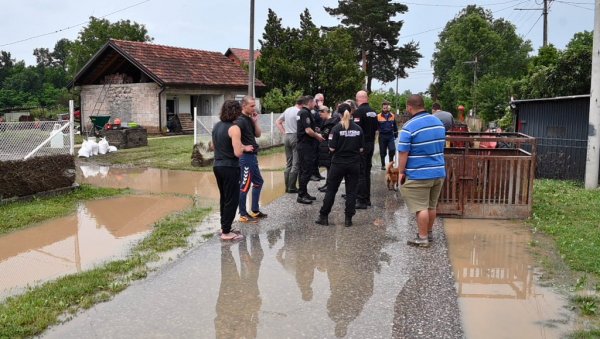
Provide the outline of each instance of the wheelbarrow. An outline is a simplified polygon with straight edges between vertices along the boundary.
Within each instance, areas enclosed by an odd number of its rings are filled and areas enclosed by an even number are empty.
[[[90,119],[92,123],[92,128],[93,132],[96,137],[100,136],[100,132],[103,130],[105,125],[107,124],[111,117],[110,115],[98,115],[94,116],[90,116]]]

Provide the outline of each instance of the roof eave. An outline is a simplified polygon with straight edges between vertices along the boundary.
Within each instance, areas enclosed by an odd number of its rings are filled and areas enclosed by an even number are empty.
[[[586,94],[584,95],[563,96],[558,97],[544,98],[528,99],[514,100],[510,102],[515,104],[522,103],[530,102],[547,101],[568,100],[568,99],[589,98],[591,94]]]

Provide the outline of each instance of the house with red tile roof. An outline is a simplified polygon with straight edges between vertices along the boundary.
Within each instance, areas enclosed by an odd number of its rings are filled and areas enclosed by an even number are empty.
[[[231,48],[227,48],[229,49],[225,52],[225,56],[227,57],[238,65],[248,65],[250,58],[250,49]],[[254,62],[261,56],[260,50],[255,50],[254,55]]]
[[[110,115],[112,121],[117,118],[124,122],[136,122],[147,129],[149,133],[159,133],[168,132],[172,119],[190,120],[195,107],[199,116],[217,116],[223,103],[226,99],[238,99],[247,94],[248,73],[244,68],[230,60],[223,53],[138,42],[111,39],[96,53],[76,75],[68,87],[80,89],[82,122],[90,122],[89,116],[98,115]],[[257,90],[266,86],[256,79]]]

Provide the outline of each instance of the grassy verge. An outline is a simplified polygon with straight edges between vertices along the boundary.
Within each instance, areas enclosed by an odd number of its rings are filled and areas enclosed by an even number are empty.
[[[11,232],[18,229],[24,228],[36,223],[58,217],[65,216],[72,213],[76,210],[78,202],[82,201],[109,197],[126,193],[129,191],[122,189],[102,188],[83,185],[80,188],[63,195],[52,197],[36,199],[32,201],[10,203],[5,205],[0,205],[0,235]]]
[[[129,149],[124,149],[117,152],[104,155],[100,155],[80,162],[91,162],[108,165],[112,164],[135,167],[148,167],[179,170],[202,171],[212,171],[212,166],[200,167],[195,167],[191,165],[191,159],[193,144],[193,136],[188,135],[165,138],[148,139],[148,146]],[[283,152],[285,147],[279,146],[259,152],[260,156]]]
[[[568,277],[568,282],[574,295],[571,302],[589,328],[573,334],[575,338],[596,338],[600,336],[600,300],[598,296],[600,288],[600,190],[585,190],[582,184],[568,181],[548,180],[536,180],[534,194],[534,213],[529,222],[535,231],[540,231],[551,238],[560,255],[553,256],[542,253],[542,262],[549,273],[565,271],[559,266],[566,264],[567,268],[572,274],[562,274]],[[542,249],[537,249],[538,254]]]
[[[160,253],[179,247],[186,246],[188,236],[194,232],[194,227],[209,213],[210,209],[191,209],[168,216],[155,224],[153,232],[135,247],[128,259],[114,261],[92,270],[64,277],[44,284],[21,295],[8,298],[0,306],[0,338],[27,337],[38,335],[50,326],[59,322],[62,317],[75,313],[80,310],[89,308],[95,304],[109,300],[117,293],[125,289],[131,282],[146,277],[149,271],[147,264],[158,259]]]

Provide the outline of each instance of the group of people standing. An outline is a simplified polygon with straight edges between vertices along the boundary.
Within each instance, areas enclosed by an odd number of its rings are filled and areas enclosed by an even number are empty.
[[[341,182],[345,181],[346,191],[345,226],[351,226],[355,209],[367,209],[371,204],[371,197],[370,193],[372,160],[376,135],[379,131],[380,144],[385,143],[384,148],[389,150],[389,160],[393,161],[395,153],[395,141],[398,131],[394,114],[390,112],[389,102],[384,102],[382,114],[378,114],[369,104],[369,98],[366,91],[358,91],[355,97],[337,105],[333,113],[324,103],[324,95],[319,93],[313,97],[308,95],[298,99],[295,105],[285,110],[277,120],[277,126],[284,136],[287,164],[284,172],[286,192],[298,194],[296,201],[302,204],[312,204],[317,198],[309,193],[307,188],[309,180],[319,180],[318,167],[325,167],[327,171],[326,184],[317,189],[326,193],[317,224],[328,225],[328,217]],[[382,167],[385,163],[385,152],[383,152]]]
[[[332,209],[339,186],[345,181],[345,226],[352,226],[352,218],[358,209],[367,209],[371,204],[371,173],[375,139],[378,133],[381,159],[381,169],[385,171],[385,157],[387,152],[389,162],[394,162],[395,151],[399,151],[398,168],[402,194],[410,210],[416,215],[419,232],[416,238],[407,243],[411,245],[426,247],[433,240],[431,232],[436,215],[435,210],[445,175],[445,168],[443,150],[445,142],[445,128],[441,120],[425,111],[423,99],[420,95],[412,95],[407,102],[407,111],[412,117],[399,132],[395,116],[390,110],[390,103],[384,100],[380,114],[371,108],[367,91],[358,91],[354,99],[338,104],[333,114],[325,104],[323,94],[302,96],[279,116],[276,123],[284,138],[286,165],[284,176],[286,193],[297,194],[297,202],[301,204],[312,204],[317,198],[308,192],[308,181],[322,179],[318,167],[325,167],[327,171],[326,183],[318,189],[325,194],[316,224],[329,225],[328,217]],[[258,202],[263,181],[258,165],[257,157],[258,145],[255,139],[261,135],[254,98],[245,96],[241,105],[233,100],[226,101],[221,111],[220,122],[213,128],[213,144],[215,148],[214,171],[221,195],[221,223],[223,240],[236,240],[242,237],[239,232],[230,228],[239,206],[240,222],[253,222],[268,216],[259,209]],[[252,186],[252,211],[246,211],[246,197]]]
[[[213,168],[220,194],[221,240],[238,240],[243,238],[239,230],[232,230],[232,224],[239,207],[240,222],[257,222],[257,219],[268,217],[259,208],[259,199],[263,183],[263,179],[258,165],[257,154],[259,146],[256,140],[262,133],[258,120],[258,113],[255,106],[255,99],[250,96],[244,96],[241,104],[235,100],[226,100],[223,105],[219,116],[220,120],[213,128],[212,135],[212,146],[214,150],[214,161]],[[252,201],[251,212],[246,209],[247,196],[251,186],[252,188]]]

